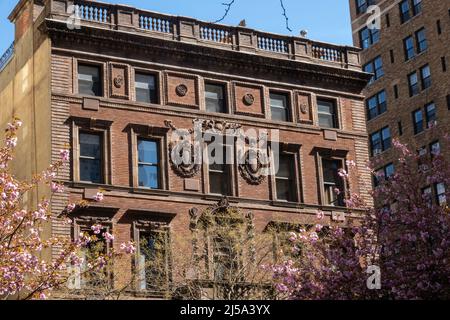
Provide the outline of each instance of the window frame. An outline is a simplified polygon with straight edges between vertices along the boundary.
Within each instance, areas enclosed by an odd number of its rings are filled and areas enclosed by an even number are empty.
[[[420,91],[419,77],[417,73],[417,71],[411,72],[413,73],[408,74],[408,82],[409,92],[410,98],[419,94],[421,90]],[[411,80],[412,78],[413,75],[415,78],[415,83],[413,84]]]
[[[412,19],[411,10],[411,5],[409,1],[410,0],[404,0],[400,2],[399,3],[400,18],[401,24],[403,24],[407,22]],[[407,8],[404,7],[405,3],[407,6]],[[405,10],[406,9],[408,10]]]
[[[417,109],[412,112],[413,121],[414,135],[420,134],[421,133],[425,130],[424,127],[424,119],[423,112],[421,108]],[[417,119],[416,115],[417,115],[420,114],[421,120],[422,121],[417,121]],[[420,123],[420,128],[419,126]]]
[[[73,92],[80,96],[96,99],[94,98],[102,98],[106,97],[106,93],[107,73],[105,70],[107,70],[106,63],[101,62],[93,60],[79,59],[74,59],[73,66],[75,72],[73,72]],[[80,75],[79,70],[80,65],[95,67],[99,68],[99,95],[92,95],[88,94],[80,93],[79,82],[80,81],[79,76]]]
[[[292,107],[293,101],[292,92],[290,91],[275,89],[269,89],[268,96],[268,106],[270,113],[270,120],[276,122],[280,123],[284,123],[293,122],[294,116],[293,110]],[[271,99],[272,101],[271,95],[276,95],[284,97],[286,101],[286,115],[287,119],[283,120],[273,119],[273,114],[272,109],[275,108],[279,109],[283,109],[284,108],[274,107],[273,108]]]
[[[133,75],[132,79],[133,83],[133,101],[137,102],[138,103],[149,104],[160,105],[161,103],[161,96],[162,98],[161,89],[161,76],[160,72],[153,70],[146,69],[140,68],[133,68]],[[151,101],[149,102],[138,101],[137,98],[136,89],[137,91],[136,82],[136,74],[139,74],[153,76],[155,81],[155,89],[156,101],[154,102]]]
[[[316,106],[317,124],[321,129],[328,130],[337,130],[341,129],[341,118],[340,111],[341,109],[339,103],[339,99],[335,98],[336,97],[326,96],[321,95],[316,97]],[[331,127],[322,127],[320,124],[320,120],[319,103],[320,101],[328,103],[331,103],[333,107],[333,113],[331,114],[333,122],[333,126]]]
[[[420,75],[422,87],[422,90],[425,90],[431,87],[432,83],[431,76],[431,67],[428,65],[430,64],[427,64],[420,68]],[[427,70],[429,75],[426,78],[424,75],[424,71]]]
[[[389,126],[386,126],[376,131],[369,135],[371,156],[375,156],[379,155],[388,150],[392,147],[392,134],[390,130]],[[379,149],[374,149],[375,146],[373,137],[376,135],[380,136],[379,137],[379,143],[381,148],[379,152],[374,151]],[[385,135],[385,131],[386,133],[388,129],[389,135],[387,138]],[[389,143],[386,142],[389,140]]]
[[[227,144],[226,136],[223,136],[223,142],[222,146],[225,150],[223,154],[226,162],[228,156],[230,153],[233,159],[233,164],[224,164],[226,167],[226,171],[222,172],[228,180],[228,187],[227,194],[220,194],[211,192],[211,181],[210,177],[211,167],[212,164],[209,163],[209,156],[208,158],[209,150],[209,146],[210,142],[205,141],[204,154],[204,173],[207,178],[203,181],[207,194],[214,196],[235,196],[236,192],[235,182],[236,178],[235,171],[236,163],[235,158],[236,152],[235,148],[236,148],[235,144],[231,145]]]
[[[222,114],[230,114],[230,113],[229,92],[228,83],[215,80],[205,79],[203,84],[204,92],[204,107],[205,111],[209,113]],[[209,111],[207,110],[206,95],[206,87],[207,85],[218,86],[216,87],[221,87],[223,92],[223,112],[217,112]]]
[[[367,117],[369,121],[376,118],[381,115],[387,112],[387,99],[386,90],[383,89],[374,95],[370,97],[366,100],[366,105]],[[374,98],[376,103],[374,108],[370,108],[370,103]],[[384,102],[380,102],[380,97],[384,92]],[[371,110],[376,110],[376,114],[372,116]]]
[[[426,34],[426,30],[425,27],[422,27],[422,28],[416,31],[415,34],[417,50],[417,54],[420,54],[428,50],[428,42]],[[420,39],[421,35],[423,35],[423,39]],[[425,44],[424,46],[422,45]]]
[[[437,122],[437,111],[436,104],[433,102],[429,102],[431,103],[426,104],[424,108],[425,114],[426,128],[428,129],[434,126]],[[430,123],[432,120],[434,123],[432,126]],[[430,108],[433,107],[432,110],[431,114],[430,112]]]
[[[413,36],[409,35],[409,36],[403,39],[403,42],[405,54],[405,61],[408,61],[412,59],[416,56],[416,51],[414,43],[415,43]],[[408,47],[408,41],[410,41],[411,45],[411,47]]]
[[[161,147],[160,145],[161,139],[156,139],[144,137],[138,135],[137,138],[137,148],[136,153],[137,151],[138,177],[138,187],[141,188],[155,190],[161,190],[162,184],[162,180],[161,175],[162,177],[161,166]],[[148,142],[155,143],[156,147],[157,157],[157,162],[155,163],[149,163],[141,161],[139,161],[139,143],[140,141],[144,141]],[[140,171],[140,167],[142,166],[151,167],[155,167],[157,170],[157,180],[158,188],[154,188],[140,185],[139,179]]]

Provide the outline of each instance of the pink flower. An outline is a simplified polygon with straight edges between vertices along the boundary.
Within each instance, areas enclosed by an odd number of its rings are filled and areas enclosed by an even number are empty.
[[[325,213],[323,211],[319,210],[318,212],[317,210],[317,215],[316,215],[319,220],[323,220],[325,216]]]
[[[131,242],[127,242],[129,243],[122,243],[120,246],[120,250],[126,253],[127,254],[131,254],[135,253],[136,249],[133,243]]]
[[[64,186],[62,184],[54,183],[56,182],[51,182],[51,191],[54,193],[63,193],[64,191]]]
[[[66,210],[69,214],[70,213],[76,208],[76,204],[72,203],[71,203],[67,205]]]
[[[94,233],[95,234],[97,235],[101,233],[102,226],[98,224],[94,224],[96,225],[91,226],[91,229]]]
[[[60,156],[61,160],[65,162],[69,161],[70,157],[70,151],[66,149],[62,149],[61,151],[60,149]]]
[[[95,201],[100,202],[104,200],[104,195],[103,193],[99,191],[94,198]]]
[[[47,298],[47,295],[46,297],[45,293],[40,293],[39,298],[39,299],[44,300],[48,299]]]
[[[110,242],[114,240],[114,236],[111,234],[107,232],[104,232],[102,235],[108,243],[109,242]]]

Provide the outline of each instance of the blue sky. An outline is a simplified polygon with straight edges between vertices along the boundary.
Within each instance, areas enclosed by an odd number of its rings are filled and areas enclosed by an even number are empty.
[[[300,30],[304,29],[308,30],[308,37],[312,39],[339,44],[352,44],[351,35],[351,28],[348,4],[348,0],[284,0],[288,14],[292,33],[286,29],[279,0],[235,0],[235,3],[223,23],[233,25],[237,25],[242,19],[246,19],[248,27],[270,32],[293,35],[298,35]],[[101,2],[119,3],[168,14],[188,16],[207,21],[214,21],[220,18],[224,12],[223,2],[229,2],[229,0],[104,0]],[[0,29],[2,34],[0,38],[0,53],[1,55],[14,39],[14,27],[6,18],[19,0],[0,0]]]

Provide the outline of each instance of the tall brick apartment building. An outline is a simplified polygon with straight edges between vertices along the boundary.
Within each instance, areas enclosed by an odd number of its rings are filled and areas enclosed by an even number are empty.
[[[424,156],[428,156],[433,153],[440,152],[448,159],[450,158],[450,149],[444,136],[450,132],[450,73],[448,69],[450,54],[450,1],[432,0],[350,0],[354,45],[363,48],[361,56],[364,71],[375,74],[364,92],[366,98],[366,113],[372,159],[380,161],[380,169],[388,175],[395,171],[395,157],[392,152],[391,143],[392,138],[398,138],[402,142],[407,144]],[[445,187],[442,183],[432,186],[425,186],[425,192],[432,192],[437,202],[445,202]],[[380,9],[380,28],[369,28],[375,14],[366,11],[370,5],[377,5]]]
[[[72,147],[71,166],[57,177],[67,185],[67,192],[52,198],[52,208],[55,218],[47,233],[76,236],[96,221],[115,235],[114,245],[131,240],[139,241],[156,233],[164,233],[167,246],[177,246],[174,235],[187,239],[197,218],[196,214],[207,208],[237,207],[251,217],[256,232],[264,232],[268,225],[280,223],[296,226],[314,223],[318,208],[326,212],[325,224],[345,224],[358,215],[348,213],[334,190],[338,186],[361,194],[369,203],[370,173],[366,167],[368,152],[364,99],[361,93],[371,75],[362,72],[357,48],[321,43],[304,38],[275,35],[246,28],[212,24],[185,17],[170,16],[125,6],[89,1],[55,0],[20,0],[9,19],[16,25],[15,42],[3,60],[0,78],[1,118],[2,126],[15,115],[24,121],[15,168],[21,178],[27,178],[58,158],[60,149],[67,145]],[[280,130],[280,172],[266,178],[250,163],[227,165],[177,165],[172,158],[171,132],[176,128],[192,129],[194,120],[203,120],[204,126],[222,135],[227,128]],[[90,206],[74,211],[74,225],[70,228],[60,223],[56,217],[64,210],[67,201],[90,200]],[[338,169],[346,166],[345,160],[355,160],[358,170],[347,186],[343,186],[337,175]],[[105,191],[105,200],[100,203],[91,201],[99,188]],[[75,7],[82,21],[74,20],[70,12]],[[30,202],[50,192],[46,189],[41,189]],[[227,152],[235,154],[234,145],[227,145]],[[136,285],[136,290],[147,291],[145,285]],[[170,274],[171,257],[166,256],[166,260]],[[75,282],[75,289],[83,285]]]

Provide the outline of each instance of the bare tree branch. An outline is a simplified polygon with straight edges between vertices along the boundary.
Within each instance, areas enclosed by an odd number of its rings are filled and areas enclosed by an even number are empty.
[[[223,21],[227,16],[229,12],[230,11],[232,6],[235,2],[237,0],[231,0],[231,1],[227,3],[223,3],[221,4],[227,8],[225,8],[225,12],[223,16],[223,17],[215,21],[214,22],[214,23],[218,23]]]
[[[280,4],[283,11],[282,15],[284,16],[286,23],[286,29],[290,31],[290,32],[294,31],[290,28],[289,23],[289,16],[288,18],[286,10],[283,0],[280,0]]]

